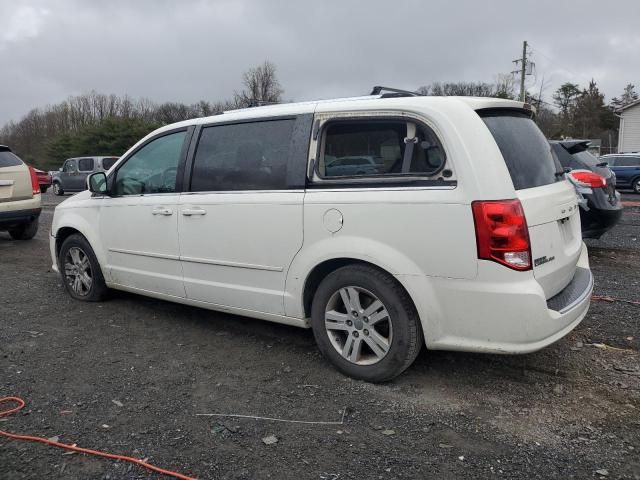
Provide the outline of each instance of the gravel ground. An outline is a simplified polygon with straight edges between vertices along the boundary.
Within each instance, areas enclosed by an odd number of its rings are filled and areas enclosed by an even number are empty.
[[[583,324],[561,341],[537,353],[521,356],[504,356],[424,351],[407,372],[389,384],[373,385],[343,377],[319,356],[309,331],[118,293],[103,304],[74,303],[65,293],[58,276],[49,270],[48,233],[53,208],[45,207],[38,236],[31,242],[15,242],[0,232],[0,395],[19,395],[28,402],[24,412],[0,420],[0,429],[57,438],[61,441],[149,459],[152,463],[203,479],[270,478],[303,479],[482,478],[640,478],[640,306],[617,301],[595,301]],[[0,479],[148,479],[161,477],[128,464],[63,452],[50,447],[0,438]],[[626,210],[622,224],[590,246],[597,294],[627,300],[640,300],[638,241],[640,207]],[[343,425],[311,425],[201,416],[196,413],[228,413],[302,420],[340,421],[346,408]],[[268,446],[261,440],[273,434],[278,442]],[[45,204],[59,201],[47,193]]]

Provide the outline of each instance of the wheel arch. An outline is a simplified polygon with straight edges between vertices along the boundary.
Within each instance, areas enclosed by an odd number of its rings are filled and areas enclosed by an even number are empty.
[[[340,268],[351,265],[366,265],[382,272],[388,275],[395,280],[398,284],[407,294],[412,303],[418,317],[420,316],[417,306],[410,292],[403,283],[399,279],[386,269],[372,262],[358,258],[352,257],[338,257],[325,260],[319,263],[311,269],[304,282],[302,293],[302,306],[305,318],[309,318],[311,314],[311,304],[316,291],[323,279],[332,272]]]
[[[105,271],[106,259],[100,243],[98,233],[94,224],[93,226],[84,218],[76,213],[66,212],[62,217],[63,223],[57,225],[55,231],[52,232],[56,239],[55,246],[56,257],[58,257],[63,242],[70,236],[74,234],[79,234],[83,236],[91,247],[104,273]]]

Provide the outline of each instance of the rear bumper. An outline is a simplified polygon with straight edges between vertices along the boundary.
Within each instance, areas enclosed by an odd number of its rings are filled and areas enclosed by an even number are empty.
[[[622,207],[620,203],[620,208],[604,209],[592,208],[588,211],[580,210],[581,226],[583,238],[598,238],[616,225],[622,216]]]
[[[587,250],[583,244],[576,272],[580,272],[564,290],[548,301],[541,287],[530,272],[515,272],[492,262],[479,262],[478,277],[473,280],[427,279],[423,277],[397,276],[414,300],[423,325],[427,347],[434,349],[498,353],[529,353],[543,348],[562,338],[580,323],[588,311],[593,285],[593,280],[589,268]]]
[[[0,212],[0,230],[8,230],[31,222],[37,219],[41,212],[41,208],[33,208],[35,209],[19,210],[15,210]]]

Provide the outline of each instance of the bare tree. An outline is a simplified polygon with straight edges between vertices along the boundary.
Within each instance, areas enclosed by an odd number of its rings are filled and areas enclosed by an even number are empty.
[[[276,68],[274,64],[266,60],[262,65],[252,68],[243,74],[243,82],[245,89],[234,95],[235,104],[240,107],[245,107],[281,103],[283,90],[276,76]]]

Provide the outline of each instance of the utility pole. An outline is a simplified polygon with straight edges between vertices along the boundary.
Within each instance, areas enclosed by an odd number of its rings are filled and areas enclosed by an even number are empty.
[[[519,64],[521,68],[512,72],[513,74],[520,73],[520,99],[523,103],[526,101],[525,80],[525,75],[530,75],[532,70],[527,73],[527,68],[529,65],[533,66],[533,63],[527,59],[527,52],[528,42],[524,40],[523,45],[522,57],[513,61],[517,67]]]
[[[523,41],[523,50],[521,62],[522,67],[521,68],[520,94],[520,100],[524,103],[526,99],[525,94],[525,76],[527,61],[526,57],[527,53],[527,41]]]

